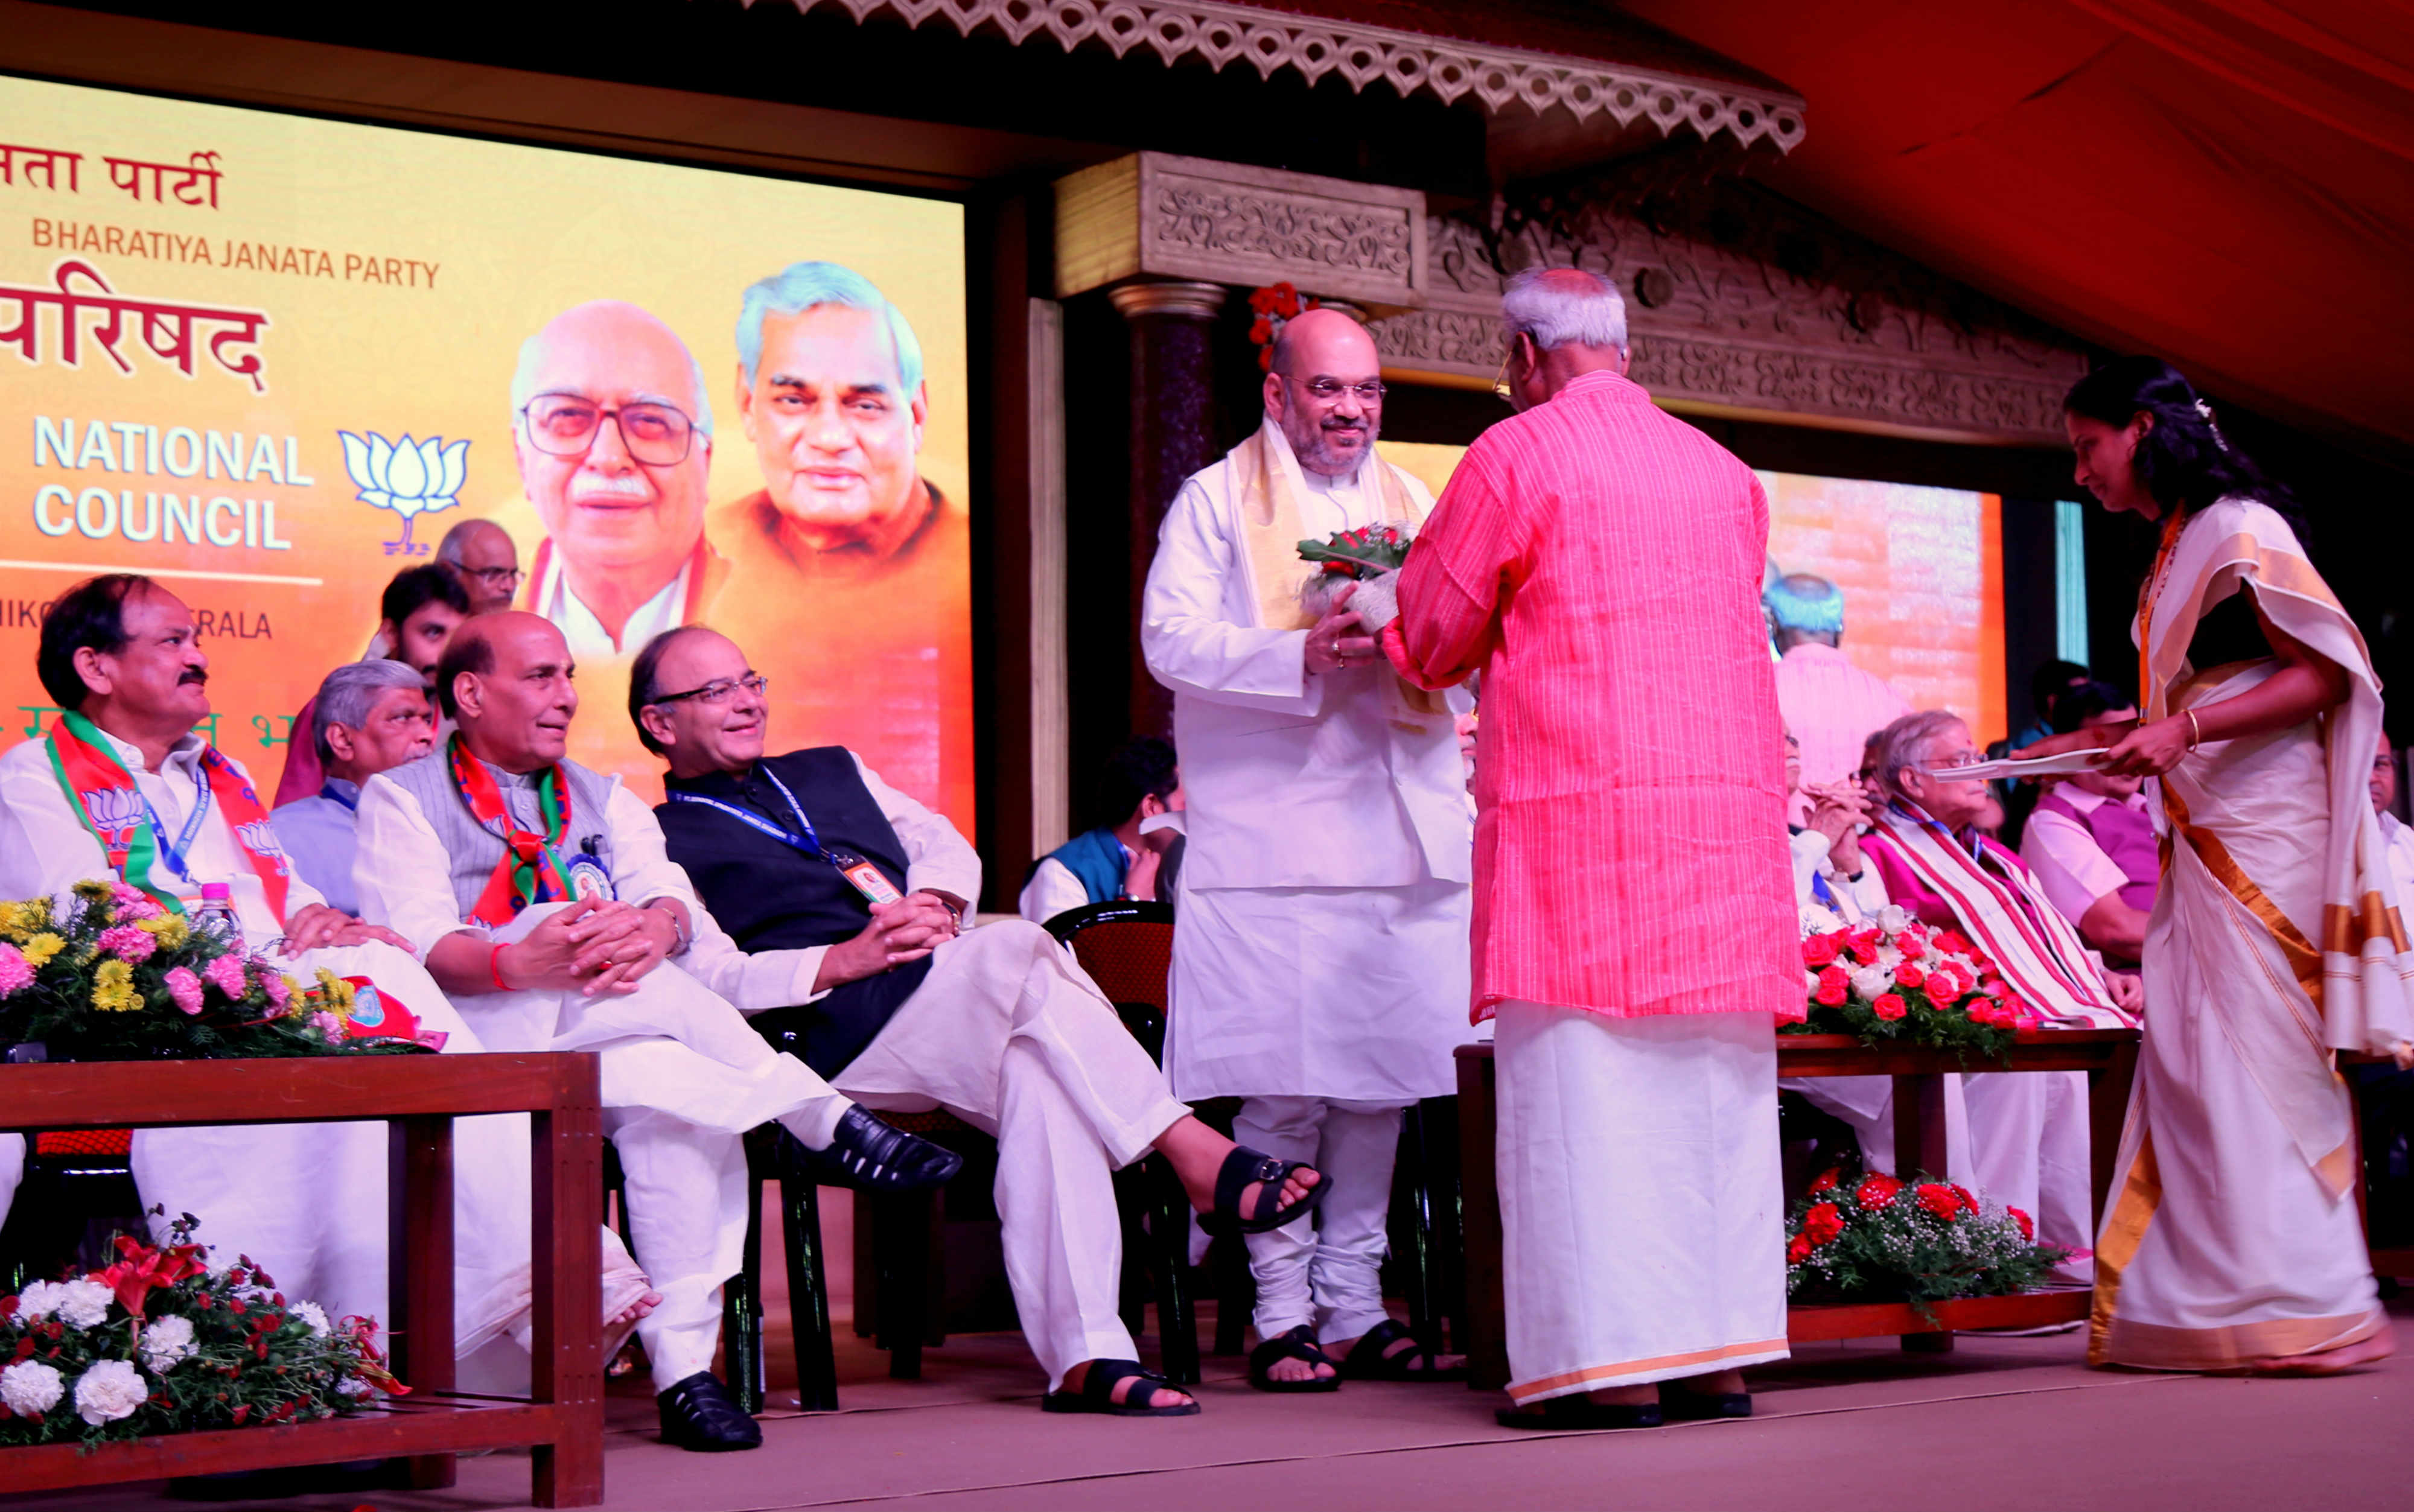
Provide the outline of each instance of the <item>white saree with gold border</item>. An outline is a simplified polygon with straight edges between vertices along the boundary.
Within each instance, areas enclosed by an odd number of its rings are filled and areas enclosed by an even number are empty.
[[[2366,780],[2381,721],[2380,690],[2361,636],[2281,517],[2259,502],[2226,497],[2168,535],[2138,620],[2146,719],[2237,697],[2278,670],[2272,658],[2198,669],[2187,653],[2203,615],[2246,586],[2270,624],[2350,674],[2350,697],[2320,718],[2275,734],[2203,744],[2159,781],[2167,857],[2144,946],[2145,1036],[2109,1209],[2099,1237],[2090,1363],[2184,1371],[2217,1370],[2355,1343],[2384,1328],[2357,1206],[2351,1100],[2333,1065],[2333,1049],[2386,1051],[2407,1037],[2414,970]]]

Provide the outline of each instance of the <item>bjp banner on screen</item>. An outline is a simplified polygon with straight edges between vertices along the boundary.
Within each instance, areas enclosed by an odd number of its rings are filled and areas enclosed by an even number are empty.
[[[774,748],[846,744],[894,784],[974,827],[962,215],[956,205],[907,197],[0,78],[0,746],[41,734],[58,713],[35,676],[38,615],[64,587],[98,571],[149,573],[191,605],[211,660],[212,739],[267,783],[309,732],[292,722],[326,671],[371,647],[385,584],[469,518],[495,521],[516,547],[516,603],[554,619],[572,645],[582,703],[571,754],[658,797],[658,765],[639,747],[626,710],[630,660],[652,633],[697,621],[732,634],[769,682]]]

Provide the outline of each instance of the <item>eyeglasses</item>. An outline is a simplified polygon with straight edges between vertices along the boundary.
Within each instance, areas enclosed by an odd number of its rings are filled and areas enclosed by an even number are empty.
[[[660,695],[649,701],[648,706],[657,706],[690,700],[714,706],[725,704],[740,689],[761,697],[767,691],[767,677],[751,672],[738,679],[717,679],[698,688],[679,692]]]
[[[1311,380],[1293,380],[1318,402],[1327,404],[1337,402],[1345,393],[1353,394],[1363,406],[1379,406],[1388,391],[1386,385],[1378,379],[1371,379],[1352,385],[1329,378],[1319,378]]]
[[[1514,408],[1514,396],[1509,379],[1509,371],[1515,359],[1515,348],[1512,342],[1491,385],[1492,394],[1505,404]]]
[[[548,454],[566,457],[583,455],[591,445],[604,418],[612,419],[632,459],[647,466],[669,466],[682,461],[691,453],[695,426],[692,419],[673,406],[645,401],[609,409],[576,394],[546,393],[532,398],[521,410],[531,444]]]
[[[1980,764],[1987,759],[1982,752],[1973,749],[1961,752],[1949,759],[1927,763],[1925,770],[1931,771],[1950,770]]]
[[[514,590],[527,574],[516,568],[489,567],[477,569],[456,568],[458,571],[475,579],[489,589],[503,592]]]

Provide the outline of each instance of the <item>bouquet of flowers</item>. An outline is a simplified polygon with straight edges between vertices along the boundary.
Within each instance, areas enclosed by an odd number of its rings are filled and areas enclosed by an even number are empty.
[[[1297,543],[1300,559],[1319,565],[1319,571],[1302,586],[1301,600],[1304,609],[1319,617],[1330,611],[1332,600],[1341,586],[1399,571],[1413,541],[1406,524],[1387,523],[1334,533],[1322,541],[1302,540]]]
[[[153,1248],[123,1235],[114,1241],[121,1259],[103,1269],[62,1282],[36,1282],[17,1296],[0,1297],[0,1446],[74,1441],[92,1445],[162,1433],[299,1422],[363,1411],[379,1394],[402,1395],[408,1390],[384,1367],[374,1321],[351,1316],[333,1325],[316,1303],[288,1300],[249,1258],[215,1271],[202,1261],[207,1249],[188,1241],[197,1221],[186,1214],[172,1226],[170,1245]]]
[[[1851,1033],[1867,1045],[1907,1044],[1999,1059],[2021,1030],[2037,1028],[2042,1019],[2004,985],[1984,954],[1957,929],[1928,929],[1899,907],[1888,907],[1861,928],[1837,927],[1837,916],[1820,909],[1804,910],[1802,945],[1809,1004],[1806,1021],[1783,1027],[1792,1033]]]
[[[1910,1183],[1875,1171],[1849,1180],[1841,1169],[1832,1169],[1816,1178],[1788,1222],[1787,1296],[1797,1302],[1908,1302],[1915,1306],[1959,1297],[2004,1295],[2037,1287],[2071,1251],[2035,1243],[2034,1220],[2019,1208],[1987,1206],[1960,1185],[1919,1178]]]
[[[321,969],[307,985],[189,923],[138,889],[114,882],[85,881],[65,897],[0,903],[0,1045],[39,1040],[55,1059],[105,1060],[413,1052],[425,1047],[409,1038],[354,1032],[355,986]]]

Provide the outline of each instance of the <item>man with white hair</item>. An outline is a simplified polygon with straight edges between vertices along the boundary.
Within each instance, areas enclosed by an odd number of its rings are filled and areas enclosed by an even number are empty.
[[[1421,483],[1374,452],[1384,391],[1375,342],[1343,313],[1315,309],[1289,322],[1274,344],[1260,429],[1225,458],[1186,481],[1169,510],[1142,600],[1141,644],[1151,674],[1171,689],[1188,812],[1183,901],[1174,936],[1166,1069],[1178,1098],[1241,1097],[1234,1137],[1284,1160],[1310,1161],[1325,1177],[1321,1223],[1250,1238],[1260,1344],[1250,1359],[1252,1383],[1266,1390],[1332,1390],[1341,1375],[1434,1380],[1453,1367],[1386,1316],[1378,1278],[1403,1107],[1455,1087],[1451,1049],[1464,1038],[1470,821],[1452,704],[1394,676],[1345,607],[1319,615],[1303,606],[1301,590],[1319,570],[1297,556],[1300,541],[1385,523],[1413,529],[1431,505]]]
[[[558,316],[523,345],[512,385],[514,450],[523,486],[548,533],[532,560],[527,606],[561,629],[574,655],[616,660],[662,631],[698,618],[718,590],[726,566],[706,545],[705,522],[713,425],[701,370],[682,340],[657,318],[632,304],[604,299],[578,305]]]
[[[340,912],[357,916],[361,910],[351,877],[357,850],[356,814],[361,785],[374,775],[425,755],[433,746],[435,718],[421,674],[398,660],[380,660],[340,665],[323,680],[313,702],[309,739],[324,776],[318,793],[277,806],[270,819],[299,875]]]
[[[1509,1427],[1629,1427],[1751,1413],[1738,1368],[1787,1356],[1775,1027],[1803,1012],[1802,970],[1784,832],[1781,731],[1758,600],[1769,522],[1765,496],[1751,470],[1630,382],[1623,302],[1608,282],[1577,269],[1515,274],[1501,302],[1510,345],[1498,390],[1519,413],[1478,437],[1401,572],[1363,585],[1350,601],[1404,676],[1434,688],[1483,672],[1484,709],[1476,770],[1475,1015],[1497,1018],[1498,1159],[1508,1284]]]
[[[1883,678],[1853,665],[1840,647],[1844,629],[1844,595],[1829,579],[1808,573],[1794,573],[1773,582],[1763,594],[1781,660],[1775,674],[1781,717],[1799,742],[1804,782],[1823,786],[1853,776],[1868,735],[1912,710],[1907,701]]]
[[[1882,874],[1889,899],[1934,929],[1957,931],[1978,950],[2008,993],[2049,1025],[2087,1027],[2134,1026],[2141,997],[2138,977],[2106,969],[2019,856],[1976,828],[1993,804],[1985,781],[1952,779],[1950,770],[1981,760],[1966,724],[1950,711],[1928,709],[1887,725],[1872,741],[1874,778],[1886,801],[1876,826],[1862,840],[1863,854]],[[2082,1073],[1973,1073],[1963,1077],[1971,1142],[1971,1168],[1987,1198],[2034,1213],[2040,1241],[2076,1252],[2063,1274],[2073,1281],[2089,1277],[2094,1228],[2086,1082]]]

